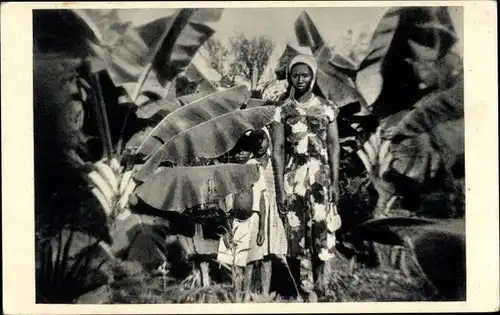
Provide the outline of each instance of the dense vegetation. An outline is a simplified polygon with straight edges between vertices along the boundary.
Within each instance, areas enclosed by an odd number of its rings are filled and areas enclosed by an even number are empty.
[[[257,169],[251,165],[238,165],[227,162],[226,156],[246,131],[262,128],[270,122],[275,106],[259,98],[265,91],[256,92],[234,84],[234,77],[223,84],[208,80],[190,60],[215,32],[209,25],[223,14],[221,9],[182,9],[172,15],[135,28],[109,12],[58,10],[35,13],[34,74],[37,301],[44,303],[122,303],[284,301],[292,295],[286,263],[275,261],[279,281],[272,284],[278,295],[264,296],[257,292],[247,295],[237,290],[231,266],[217,265],[207,253],[187,250],[185,239],[209,247],[216,243],[217,228],[224,219],[216,201],[257,181]],[[382,18],[360,63],[340,55],[327,45],[305,11],[297,20],[294,28],[300,45],[310,47],[320,66],[316,93],[331,99],[340,107],[339,126],[342,147],[340,212],[344,224],[338,232],[338,256],[329,279],[328,301],[456,300],[465,298],[464,215],[463,79],[462,60],[451,49],[457,38],[446,8],[390,8]],[[298,52],[288,46],[275,73],[282,80],[282,67]],[[258,86],[250,71],[256,68],[261,76],[264,65],[243,67],[252,87]],[[198,240],[195,232],[203,226],[205,239]],[[211,281],[207,281],[207,263],[209,267]],[[270,43],[263,48],[274,49]]]

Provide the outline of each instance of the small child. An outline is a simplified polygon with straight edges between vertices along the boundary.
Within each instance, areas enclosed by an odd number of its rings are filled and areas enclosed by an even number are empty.
[[[256,265],[261,262],[261,282],[263,294],[269,294],[272,271],[270,255],[284,256],[286,252],[286,239],[283,226],[272,202],[273,198],[269,196],[269,192],[273,192],[274,184],[269,182],[269,178],[273,178],[272,174],[266,173],[271,165],[270,161],[270,145],[269,136],[265,129],[254,131],[243,137],[241,142],[236,146],[231,155],[233,163],[245,163],[258,164],[260,175],[258,181],[250,188],[239,193],[228,196],[226,202],[232,220],[233,242],[237,244],[233,248],[230,243],[229,235],[224,236],[219,248],[219,261],[231,264],[235,263],[244,272],[243,287],[245,291],[249,291],[254,270]]]
[[[255,203],[254,197],[260,194],[262,183],[257,182],[251,187],[242,191],[227,196],[225,201],[229,216],[229,229],[232,233],[226,233],[220,240],[217,260],[230,266],[237,265],[236,270],[238,274],[236,277],[238,290],[250,291],[253,273],[254,269],[254,265],[263,259],[262,246],[264,239],[264,230],[263,221],[259,218],[265,216],[265,208],[260,206],[260,202]],[[230,162],[239,164],[254,163],[251,158],[252,154],[249,143],[250,137],[245,134],[229,154]]]

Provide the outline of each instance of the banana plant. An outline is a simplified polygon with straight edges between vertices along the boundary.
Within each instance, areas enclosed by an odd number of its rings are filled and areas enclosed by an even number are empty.
[[[431,64],[434,69],[433,73],[444,78],[449,78],[448,72],[455,70],[445,71],[444,65],[450,56],[450,49],[457,40],[457,36],[454,30],[450,15],[446,7],[390,7],[381,18],[372,36],[367,55],[356,68],[354,80],[358,89],[367,101],[368,105],[378,117],[383,118],[412,107],[414,103],[427,94],[431,90],[436,88],[435,84],[425,82],[424,78],[415,69],[415,64],[407,61],[417,60]],[[456,62],[453,67],[457,66]]]
[[[378,194],[377,204],[374,213],[375,217],[388,214],[392,205],[396,200],[396,190],[394,184],[385,180],[384,181],[384,176],[389,169],[393,160],[393,156],[389,149],[390,145],[390,141],[381,139],[382,128],[378,127],[376,132],[370,136],[368,140],[363,145],[356,153],[362,162],[368,174],[368,177],[373,185]]]
[[[131,77],[138,81],[132,94],[133,102],[137,101],[146,78],[151,78],[152,69],[161,83],[170,82],[189,65],[190,60],[198,48],[214,31],[202,23],[206,20],[215,21],[220,18],[221,10],[186,9],[179,11],[167,20],[152,48],[147,46],[153,44],[151,35],[157,36],[158,28],[149,26],[133,29],[126,25],[113,43],[103,43],[101,37],[90,19],[78,19],[79,24],[70,23],[77,34],[89,34],[88,28],[98,35],[81,38],[82,45],[93,52],[90,70],[90,97],[94,106],[88,113],[94,110],[104,155],[101,159],[93,163],[86,162],[76,154],[68,154],[83,171],[83,178],[87,181],[89,189],[111,221],[119,222],[128,217],[128,197],[134,188],[135,182],[131,180],[133,169],[121,166],[120,139],[116,153],[112,144],[108,119],[113,113],[107,111],[100,79],[95,70],[104,65],[104,69],[118,84],[130,89],[126,84],[131,78],[127,70],[139,68],[138,75]],[[37,51],[62,51],[65,49],[52,45],[60,39],[64,43],[62,31],[54,34],[54,29],[47,16],[35,16],[35,24],[45,23],[39,29],[35,39],[43,39],[36,42]],[[69,16],[75,19],[81,16],[74,10],[58,10],[51,15]],[[143,109],[141,113],[147,120],[150,110]],[[138,225],[143,225],[139,216],[133,215],[131,217],[138,218]],[[195,77],[196,71],[192,70],[190,75]],[[168,87],[162,87],[163,91],[169,91]],[[38,84],[45,82],[42,77]],[[135,68],[129,65],[136,62]],[[118,58],[110,59],[111,55]],[[48,37],[51,41],[43,40]],[[123,44],[117,47],[117,43]]]
[[[378,213],[386,207],[391,199],[390,195],[395,193],[397,187],[405,187],[405,182],[422,187],[430,179],[435,177],[446,161],[451,159],[453,165],[456,154],[449,152],[460,151],[461,126],[463,114],[462,96],[464,91],[460,89],[461,68],[459,59],[449,51],[456,40],[449,15],[445,8],[391,8],[383,16],[373,36],[369,52],[358,68],[359,86],[370,83],[370,89],[376,93],[367,97],[372,102],[371,107],[380,120],[380,126],[358,152],[379,194]],[[399,91],[400,82],[394,78],[395,71],[408,71],[404,90],[413,89],[411,93],[403,93]],[[450,143],[451,139],[458,139],[452,144],[454,151],[446,148],[445,143]],[[437,146],[436,133],[441,139],[448,137],[449,141],[441,140],[441,147]],[[452,104],[449,109],[445,109],[444,102]],[[394,99],[395,95],[407,98],[398,100]],[[433,42],[424,41],[425,38],[434,38]],[[452,132],[444,136],[444,130]]]

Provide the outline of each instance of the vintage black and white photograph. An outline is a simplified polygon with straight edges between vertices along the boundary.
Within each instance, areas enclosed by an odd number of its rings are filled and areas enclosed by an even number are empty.
[[[327,7],[278,7],[226,8],[189,6],[173,8],[36,9],[32,11],[35,249],[36,304],[292,303],[347,302],[466,301],[464,111],[463,8],[459,6]]]

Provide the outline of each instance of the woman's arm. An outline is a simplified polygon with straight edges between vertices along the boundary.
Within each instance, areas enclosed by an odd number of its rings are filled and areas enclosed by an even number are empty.
[[[339,172],[340,150],[340,143],[338,133],[337,121],[336,119],[328,125],[328,135],[327,140],[328,144],[327,146],[328,148],[329,162],[331,174],[331,185],[330,190],[331,196],[329,196],[335,204],[338,202],[339,194]]]
[[[273,122],[270,129],[272,141],[272,155],[271,160],[273,165],[275,182],[276,196],[278,204],[283,204],[285,199],[284,188],[284,143],[284,127],[282,123],[277,122]]]
[[[257,244],[258,246],[262,246],[265,240],[265,232],[266,212],[266,206],[264,194],[264,191],[262,191],[261,190],[259,206],[260,204],[259,221],[259,225],[257,237]]]

